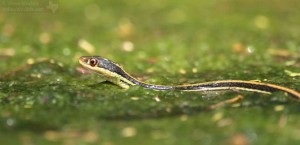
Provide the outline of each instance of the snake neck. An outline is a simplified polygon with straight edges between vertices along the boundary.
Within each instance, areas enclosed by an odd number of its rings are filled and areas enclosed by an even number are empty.
[[[118,72],[118,73],[123,79],[120,80],[126,83],[130,86],[137,85],[145,88],[157,90],[172,90],[176,88],[173,86],[160,85],[150,84],[143,82],[133,77],[126,72],[122,70],[123,71]]]

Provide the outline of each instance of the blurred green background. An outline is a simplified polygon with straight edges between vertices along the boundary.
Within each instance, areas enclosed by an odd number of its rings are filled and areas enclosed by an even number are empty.
[[[59,144],[64,145],[92,145],[96,144],[107,145],[164,144],[168,145],[195,144],[211,145],[216,144],[241,145],[258,144],[271,144],[275,145],[290,144],[300,144],[299,103],[295,100],[289,98],[283,93],[264,95],[255,93],[233,92],[192,93],[171,91],[161,92],[145,89],[135,86],[126,91],[108,83],[102,83],[103,79],[93,74],[85,74],[78,62],[78,58],[83,55],[100,55],[118,62],[131,74],[148,83],[171,85],[229,79],[255,80],[282,85],[300,91],[299,71],[300,31],[300,2],[296,0],[253,0],[249,1],[231,0],[218,0],[204,1],[188,0],[184,1],[136,0],[103,0],[99,1],[91,0],[82,1],[44,0],[36,1],[0,0],[0,144],[43,145]],[[208,108],[212,105],[238,95],[243,95],[244,99],[232,104],[228,104],[212,110]]]

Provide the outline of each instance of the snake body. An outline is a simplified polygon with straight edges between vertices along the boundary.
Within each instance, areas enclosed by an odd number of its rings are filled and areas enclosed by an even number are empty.
[[[266,94],[272,94],[270,93],[281,91],[286,93],[290,96],[299,100],[300,100],[300,93],[292,89],[277,85],[273,84],[257,82],[256,81],[234,80],[223,80],[200,83],[183,85],[172,86],[164,85],[149,84],[141,81],[133,77],[124,70],[121,66],[114,62],[108,59],[98,56],[83,56],[79,58],[79,62],[83,67],[93,71],[101,75],[106,78],[106,80],[111,82],[121,87],[121,88],[128,89],[130,86],[137,85],[145,88],[157,90],[170,90],[193,91],[212,91],[229,90],[227,91],[234,90],[240,90],[244,91],[261,93]]]

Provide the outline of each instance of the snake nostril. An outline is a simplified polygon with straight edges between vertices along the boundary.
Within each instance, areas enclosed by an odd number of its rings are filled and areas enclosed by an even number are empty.
[[[88,59],[85,57],[81,57],[78,59],[82,62],[87,64],[88,63]]]

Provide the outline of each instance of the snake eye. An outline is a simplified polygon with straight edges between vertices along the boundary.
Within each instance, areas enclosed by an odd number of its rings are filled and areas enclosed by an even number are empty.
[[[91,58],[89,62],[90,66],[94,67],[97,63],[97,60],[93,58]]]

